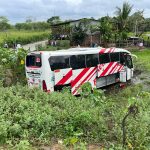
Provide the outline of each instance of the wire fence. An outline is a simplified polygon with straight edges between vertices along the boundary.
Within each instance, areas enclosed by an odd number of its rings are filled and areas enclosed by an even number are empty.
[[[142,46],[150,48],[150,41],[140,40],[121,40],[123,41],[119,40],[121,41],[118,41],[114,42],[116,41],[111,41],[108,43],[108,47],[118,47],[122,48],[131,47],[144,47]],[[102,46],[105,44],[101,43],[99,44]]]

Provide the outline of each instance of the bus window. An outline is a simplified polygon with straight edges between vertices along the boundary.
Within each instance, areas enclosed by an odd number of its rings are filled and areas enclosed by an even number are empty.
[[[103,54],[99,54],[99,58],[100,64],[109,63],[110,62],[109,53],[105,53]]]
[[[42,63],[41,62],[41,55],[39,54],[35,54],[31,55],[27,55],[26,60],[26,66],[29,67],[41,67]]]
[[[130,55],[126,55],[126,63],[128,68],[133,68],[132,59]]]
[[[119,62],[119,53],[115,52],[117,53],[110,53],[110,58],[111,62]]]
[[[96,54],[89,54],[87,55],[86,56],[86,67],[94,67],[98,65],[98,55]]]
[[[49,59],[50,66],[52,71],[59,69],[61,69],[70,68],[69,61],[69,56],[51,56]]]
[[[72,55],[70,58],[70,64],[72,68],[72,69],[76,69],[85,68],[86,67],[85,64],[85,55]]]
[[[124,54],[126,54],[121,52],[120,55],[120,64],[125,65],[125,59]]]

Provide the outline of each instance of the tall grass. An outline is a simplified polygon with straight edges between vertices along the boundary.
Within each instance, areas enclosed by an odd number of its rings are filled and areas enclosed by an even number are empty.
[[[136,59],[137,68],[139,64],[139,67],[142,66],[141,70],[142,69],[147,69],[145,70],[150,71],[150,49],[144,49],[140,51],[139,50],[132,53],[134,53],[137,57],[137,61]]]
[[[35,42],[41,40],[47,39],[50,33],[50,31],[46,30],[48,31],[10,31],[12,30],[5,32],[0,32],[0,45],[3,46],[4,42],[7,42],[8,43],[10,47],[14,44],[12,43],[16,43],[19,42],[21,44],[27,44],[33,42]]]

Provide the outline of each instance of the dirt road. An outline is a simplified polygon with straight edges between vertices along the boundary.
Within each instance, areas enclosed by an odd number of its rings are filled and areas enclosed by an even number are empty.
[[[41,41],[37,42],[24,45],[22,47],[26,50],[34,51],[38,49],[37,48],[40,44],[43,48],[44,45],[45,47],[48,42],[48,40],[43,40],[45,41]]]

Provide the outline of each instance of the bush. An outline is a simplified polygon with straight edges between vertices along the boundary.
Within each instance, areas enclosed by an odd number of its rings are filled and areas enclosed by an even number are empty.
[[[43,143],[47,144],[53,139],[58,140],[62,140],[64,144],[70,145],[79,142],[98,142],[103,143],[104,147],[108,148],[112,146],[112,143],[116,147],[122,146],[122,130],[121,123],[124,116],[127,112],[127,109],[130,104],[127,100],[122,106],[116,98],[116,100],[105,97],[104,93],[99,90],[94,91],[94,95],[89,93],[89,96],[84,97],[75,97],[70,94],[66,89],[62,93],[56,92],[48,94],[37,89],[29,89],[25,86],[18,85],[16,86],[8,87],[6,88],[0,87],[1,94],[0,95],[0,126],[1,144],[5,144],[11,141],[12,145],[16,145],[16,143],[18,147],[22,142],[20,141],[26,141],[26,146],[33,145],[39,144],[39,145]],[[128,146],[129,145],[136,149],[140,148],[144,149],[148,148],[150,133],[149,127],[150,123],[149,104],[150,93],[137,91],[140,93],[134,97],[133,100],[137,99],[136,103],[138,107],[139,111],[135,118],[131,115],[127,120],[126,128],[127,130],[127,137],[126,141]],[[132,92],[130,96],[132,96]]]
[[[70,46],[70,41],[68,40],[57,40],[57,46],[60,47],[65,48],[69,48]]]
[[[19,49],[18,52],[12,51],[14,50],[8,49],[0,48],[0,68],[2,71],[0,74],[0,80],[2,80],[4,84],[4,86],[9,86],[13,84],[17,84],[15,83],[19,82],[23,84],[26,83],[25,76],[25,67],[24,63],[25,61],[25,57],[27,53],[27,51],[23,49]]]

